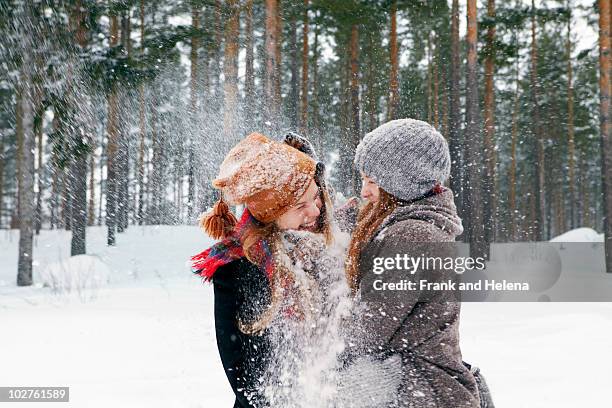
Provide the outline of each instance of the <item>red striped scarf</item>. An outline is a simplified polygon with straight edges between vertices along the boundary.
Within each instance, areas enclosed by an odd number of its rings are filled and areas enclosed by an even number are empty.
[[[212,246],[204,251],[192,257],[191,262],[192,272],[200,276],[206,281],[210,282],[216,272],[219,268],[245,256],[240,238],[247,228],[254,223],[258,222],[247,209],[245,209],[231,236],[216,243]],[[257,266],[264,270],[269,280],[272,276],[274,266],[272,253],[268,244],[265,240],[260,240],[254,246],[252,251],[256,259],[260,260]]]

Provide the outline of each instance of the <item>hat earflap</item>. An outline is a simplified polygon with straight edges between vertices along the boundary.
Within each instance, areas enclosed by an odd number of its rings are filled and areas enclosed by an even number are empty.
[[[233,213],[229,209],[229,207],[221,195],[218,201],[210,211],[202,215],[199,221],[200,227],[210,236],[214,239],[224,239],[230,236],[233,231],[236,224],[237,224],[237,220]]]

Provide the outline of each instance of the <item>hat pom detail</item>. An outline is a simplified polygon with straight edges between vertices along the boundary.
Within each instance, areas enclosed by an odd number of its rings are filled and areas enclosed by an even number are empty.
[[[233,232],[234,228],[237,223],[237,219],[229,209],[229,207],[222,197],[219,200],[209,212],[201,216],[199,223],[200,226],[208,235],[217,240],[226,238]]]

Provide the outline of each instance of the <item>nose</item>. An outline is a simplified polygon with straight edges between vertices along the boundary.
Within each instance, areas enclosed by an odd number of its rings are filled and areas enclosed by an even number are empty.
[[[364,185],[363,183],[360,194],[362,199],[368,199],[370,195],[370,193],[365,183]]]
[[[307,217],[313,217],[311,218],[318,217],[320,214],[320,209],[316,202],[316,200],[313,204],[307,207]]]

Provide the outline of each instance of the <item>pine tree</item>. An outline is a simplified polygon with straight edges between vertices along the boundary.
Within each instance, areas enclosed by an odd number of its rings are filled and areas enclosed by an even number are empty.
[[[237,140],[237,135],[238,97],[238,68],[237,64],[238,52],[239,20],[239,3],[235,0],[228,0],[226,4],[228,12],[228,17],[225,30],[224,75],[224,123],[223,132],[226,140]]]
[[[190,119],[193,129],[197,129],[198,101],[198,63],[199,59],[198,55],[200,44],[199,32],[200,26],[200,10],[198,5],[192,4],[191,8],[192,26],[194,32],[191,38],[190,63]],[[188,218],[193,220],[196,198],[195,165],[195,140],[191,134],[189,142],[188,177]]]
[[[572,10],[571,0],[567,0],[567,9],[569,13],[567,21],[567,38],[566,42],[567,74],[567,109],[568,113],[567,120],[568,170],[569,204],[569,214],[570,212],[569,223],[571,229],[576,228],[576,206],[575,183],[575,149],[574,126],[574,107],[573,84],[572,51],[572,44],[571,33],[572,19],[571,8]]]
[[[608,172],[612,167],[612,144],[610,141],[610,65],[610,14],[611,12],[609,0],[598,0],[599,12],[599,49],[600,55],[599,59],[600,75],[599,81],[600,93],[600,122],[602,183],[603,190],[604,210],[604,237],[605,245],[606,271],[612,274],[612,178]]]
[[[246,50],[245,73],[245,117],[251,117],[255,112],[255,83],[254,58],[253,7],[253,0],[247,0],[245,8],[245,46]]]
[[[462,154],[461,123],[460,94],[460,82],[461,64],[459,44],[459,9],[458,0],[452,0],[451,23],[451,40],[450,87],[449,132],[449,147],[451,158],[451,169],[450,186],[455,195],[458,212],[462,216],[463,190],[462,172],[463,166]]]
[[[117,171],[116,197],[117,201],[116,206],[117,217],[116,221],[117,225],[117,231],[120,233],[124,232],[128,227],[129,212],[130,208],[129,197],[129,171],[131,139],[128,135],[129,129],[126,125],[128,113],[128,105],[131,93],[127,90],[120,94],[120,103],[122,107],[120,111],[120,121],[118,143],[118,148],[116,157]],[[127,7],[122,13],[121,20],[120,49],[120,56],[119,61],[126,65],[129,61],[131,56],[131,7]]]
[[[300,88],[299,73],[299,57],[297,35],[297,21],[299,9],[295,4],[291,4],[289,7],[285,7],[287,13],[289,22],[288,27],[288,62],[290,74],[289,85],[289,91],[287,97],[287,113],[289,124],[292,129],[298,129],[298,122],[300,95],[299,88]]]
[[[108,96],[107,135],[108,135],[107,150],[106,204],[107,245],[114,246],[116,242],[115,238],[117,219],[117,191],[118,187],[117,178],[118,164],[116,161],[116,155],[118,147],[119,128],[118,117],[118,96],[117,85],[114,82]],[[119,28],[117,15],[114,14],[110,16],[110,31],[109,46],[112,48],[118,45]]]
[[[137,218],[140,225],[144,225],[145,217],[144,209],[145,201],[145,183],[145,151],[146,129],[146,108],[145,87],[144,80],[139,86],[139,127],[140,131],[139,138],[139,145],[137,177],[138,187],[138,201]],[[140,51],[141,59],[145,54],[145,0],[140,0]]]
[[[487,250],[485,243],[482,207],[482,202],[479,197],[481,190],[481,184],[482,174],[480,165],[482,161],[482,144],[480,134],[478,87],[477,47],[477,9],[476,0],[468,0],[467,17],[467,36],[466,40],[467,46],[466,89],[466,120],[465,155],[466,177],[465,181],[463,206],[466,210],[465,216],[467,227],[467,236],[470,246],[470,256],[475,257],[488,257]]]
[[[33,264],[33,234],[34,212],[34,176],[35,172],[34,157],[35,144],[34,123],[34,111],[33,102],[35,95],[32,67],[34,66],[34,59],[29,49],[22,54],[19,97],[17,101],[20,111],[21,128],[19,133],[20,141],[19,182],[19,198],[18,207],[19,231],[17,286],[31,286],[33,282],[32,270]],[[23,12],[26,24],[32,20],[32,11],[30,5],[25,5]]]
[[[70,141],[73,152],[69,169],[71,181],[71,228],[72,232],[71,249],[71,256],[86,254],[87,199],[87,168],[89,147],[87,144],[87,134],[86,125],[83,118],[74,118],[75,122],[79,123],[79,127],[75,129]],[[84,52],[87,45],[87,32],[85,24],[87,20],[86,9],[82,6],[79,0],[74,7],[72,18],[73,20],[75,39],[80,51]],[[70,91],[76,92],[75,88]]]
[[[543,239],[545,212],[546,205],[545,201],[544,182],[545,173],[544,168],[544,147],[541,133],[540,116],[539,86],[537,74],[538,66],[537,26],[535,2],[532,0],[531,9],[531,70],[530,78],[531,94],[532,130],[534,151],[536,156],[532,159],[534,168],[533,169],[535,182],[530,196],[531,204],[530,203],[533,227],[532,228],[532,239],[538,241]]]
[[[279,35],[278,0],[266,0],[266,31],[265,44],[266,53],[265,76],[266,121],[272,123],[278,120],[280,113],[280,94],[278,90],[280,87],[280,73],[279,48]]]
[[[515,88],[513,105],[512,110],[511,139],[510,161],[509,174],[509,217],[507,218],[510,225],[510,241],[516,240],[518,231],[517,224],[519,221],[517,205],[517,156],[519,119],[520,97],[520,73],[518,47],[516,47],[515,64]],[[514,36],[516,39],[516,30]]]
[[[390,82],[389,89],[390,87],[389,96],[388,119],[390,120],[397,119],[397,115],[399,100],[399,83],[398,74],[399,70],[397,30],[397,0],[393,0],[391,5],[390,16],[390,34],[389,43],[390,65]]]
[[[349,156],[354,156],[355,151],[360,139],[361,128],[360,119],[360,100],[359,96],[360,92],[359,52],[359,26],[355,22],[351,27],[350,41],[349,45],[350,55],[350,106],[351,116],[350,127],[351,131],[350,138],[350,145]],[[352,179],[352,189],[356,192],[359,188],[359,175],[353,172]]]
[[[487,0],[487,15],[489,22],[487,29],[485,55],[485,67],[484,124],[484,159],[485,165],[483,175],[483,197],[484,215],[483,219],[485,228],[485,241],[488,243],[495,241],[496,221],[497,221],[496,210],[497,197],[496,182],[496,167],[497,161],[496,152],[495,129],[495,91],[494,82],[495,60],[495,0]]]
[[[300,115],[299,126],[300,124],[300,131],[303,135],[308,133],[308,109],[309,75],[309,18],[308,14],[309,8],[309,0],[304,0],[304,4],[302,28],[302,61],[301,82]]]

